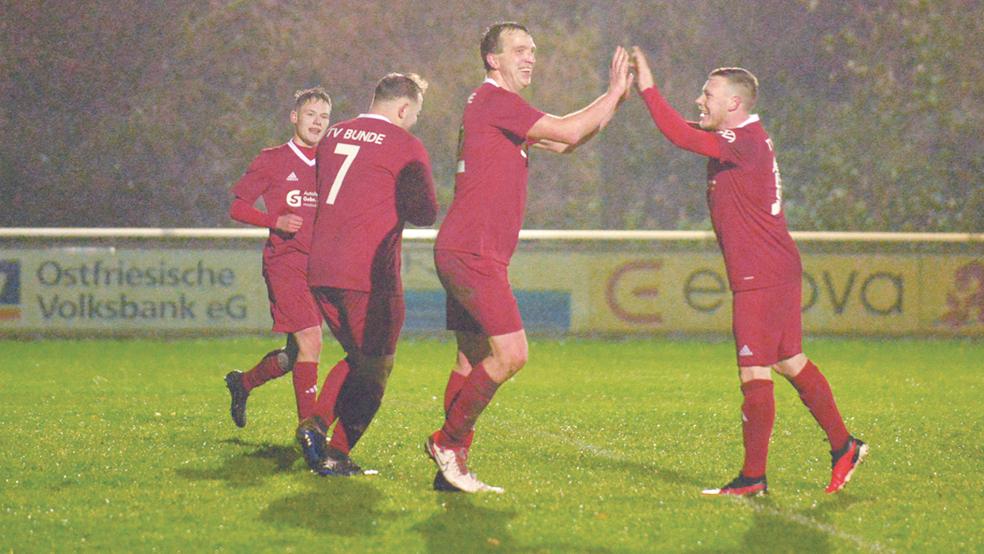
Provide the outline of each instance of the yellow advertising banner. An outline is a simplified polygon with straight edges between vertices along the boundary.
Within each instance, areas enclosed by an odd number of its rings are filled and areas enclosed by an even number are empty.
[[[879,256],[805,255],[803,259],[803,325],[806,332],[856,333],[867,334],[912,334],[919,330],[919,276],[920,258],[907,256]]]
[[[0,332],[120,333],[265,331],[271,326],[259,249],[137,249],[67,248],[0,249]],[[528,331],[595,333],[731,332],[731,297],[720,253],[710,250],[647,253],[644,248],[616,252],[576,251],[551,244],[524,245],[515,255],[508,273]],[[972,256],[804,254],[802,309],[804,332],[879,335],[939,335],[984,336],[984,258]],[[441,332],[444,327],[444,293],[434,269],[431,243],[407,243],[404,248],[403,276],[407,299],[406,332]]]
[[[972,336],[984,336],[984,257],[936,257],[924,258],[919,286],[920,301],[919,322],[920,329],[927,332]]]
[[[648,257],[623,254],[613,256],[597,255],[586,261],[591,267],[590,287],[591,293],[588,317],[576,322],[574,330],[584,332],[699,331],[717,331],[730,329],[730,296],[720,256],[700,253],[674,253]]]
[[[879,335],[934,334],[984,335],[984,264],[980,258],[953,258],[942,256],[889,255],[804,255],[802,314],[805,332]],[[721,257],[715,253],[672,253],[650,256],[625,254],[613,255],[586,255],[582,263],[591,267],[589,305],[583,316],[572,321],[572,330],[578,332],[730,332],[731,298]]]

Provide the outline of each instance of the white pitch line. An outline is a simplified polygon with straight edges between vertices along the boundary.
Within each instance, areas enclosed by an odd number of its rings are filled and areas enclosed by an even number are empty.
[[[841,540],[854,543],[858,547],[874,552],[880,552],[893,553],[893,550],[880,544],[839,530],[831,524],[823,523],[803,515],[762,505],[746,498],[736,498],[741,504],[750,508],[755,511],[779,518],[802,526],[807,527]],[[552,433],[544,433],[541,435],[563,444],[572,444],[578,449],[614,461],[625,462],[632,461],[614,451],[575,439]]]
[[[822,532],[839,539],[855,543],[859,547],[875,552],[895,552],[895,551],[876,542],[870,542],[861,537],[840,531],[831,524],[820,522],[803,515],[762,505],[746,498],[735,498],[743,504],[758,512],[773,516]]]

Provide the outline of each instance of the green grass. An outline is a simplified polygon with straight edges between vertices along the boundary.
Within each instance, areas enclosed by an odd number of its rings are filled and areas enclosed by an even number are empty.
[[[470,465],[485,481],[506,487],[505,495],[438,494],[429,489],[434,469],[420,448],[425,436],[440,424],[444,383],[454,352],[453,343],[434,340],[404,340],[383,408],[352,457],[380,475],[322,479],[308,472],[292,439],[295,416],[289,376],[256,389],[249,400],[249,425],[240,431],[230,422],[223,376],[229,368],[249,366],[278,343],[271,339],[0,342],[0,550],[5,552],[96,550],[129,551],[551,552],[890,551],[984,551],[982,477],[984,473],[983,342],[964,341],[814,339],[806,348],[830,380],[849,428],[871,444],[871,455],[844,492],[830,497],[822,492],[829,476],[828,445],[790,385],[777,381],[777,417],[769,464],[770,495],[761,499],[701,498],[699,489],[727,482],[741,465],[739,394],[731,343],[693,340],[533,340],[529,366],[502,388],[480,422]],[[323,356],[328,368],[340,351],[332,344]]]

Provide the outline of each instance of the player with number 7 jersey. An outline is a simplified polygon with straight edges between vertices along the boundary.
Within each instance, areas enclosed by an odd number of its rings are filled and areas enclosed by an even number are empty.
[[[434,223],[437,209],[428,153],[419,139],[384,116],[368,113],[330,127],[317,150],[317,183],[320,199],[316,214],[309,264],[309,284],[313,287],[332,287],[363,291],[402,291],[400,276],[401,240],[404,222],[425,227]]]
[[[396,345],[406,314],[400,273],[402,236],[405,223],[423,226],[434,224],[438,208],[429,157],[421,141],[409,132],[421,109],[426,83],[416,75],[391,73],[378,82],[369,112],[330,127],[317,150],[317,185],[319,196],[308,268],[308,281],[324,321],[347,354],[329,371],[318,397],[313,416],[300,424],[296,436],[311,468],[321,475],[354,475],[362,471],[348,456],[378,411],[393,364]],[[331,439],[327,440],[328,429],[334,424]]]

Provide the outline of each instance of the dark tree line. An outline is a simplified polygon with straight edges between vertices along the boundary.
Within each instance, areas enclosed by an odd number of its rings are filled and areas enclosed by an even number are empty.
[[[767,0],[751,3],[623,0],[612,4],[548,0],[528,2],[370,2],[335,0],[328,2],[32,2],[4,0],[0,22],[0,223],[4,226],[227,226],[228,189],[262,147],[279,144],[289,137],[288,115],[293,90],[321,83],[333,94],[335,122],[365,110],[375,81],[388,71],[416,71],[431,81],[417,133],[430,149],[443,207],[451,200],[457,131],[464,99],[483,77],[477,42],[489,22],[514,19],[530,26],[538,47],[538,66],[527,97],[541,109],[560,115],[582,106],[605,90],[608,61],[615,44],[638,44],[649,52],[657,79],[675,107],[689,117],[707,72],[721,65],[743,65],[759,75],[762,86],[759,111],[778,148],[788,217],[793,229],[984,231],[984,116],[978,106],[984,105],[984,9],[974,0],[888,2]],[[633,97],[599,138],[569,156],[533,154],[527,226],[531,228],[707,228],[702,159],[676,150],[659,136],[640,102]]]

